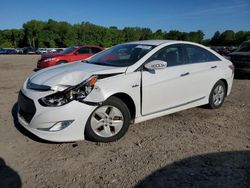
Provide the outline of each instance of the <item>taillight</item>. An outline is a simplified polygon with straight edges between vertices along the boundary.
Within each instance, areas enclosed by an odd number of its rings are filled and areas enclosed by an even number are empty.
[[[229,64],[229,67],[232,71],[233,73],[235,71],[235,67],[232,63],[230,66]]]

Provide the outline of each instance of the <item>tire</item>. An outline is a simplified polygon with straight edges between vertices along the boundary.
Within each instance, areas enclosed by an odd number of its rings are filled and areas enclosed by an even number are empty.
[[[68,62],[67,61],[61,60],[57,62],[56,65],[64,64]]]
[[[219,80],[214,86],[211,91],[209,97],[209,105],[208,103],[209,108],[214,109],[220,108],[222,105],[224,101],[226,94],[226,89],[225,85],[223,81]]]
[[[128,129],[130,124],[131,116],[128,108],[124,102],[118,98],[116,97],[111,97],[105,101],[102,105],[98,106],[90,116],[87,122],[85,129],[85,137],[89,140],[99,142],[110,142],[115,141],[119,139],[124,136]],[[115,126],[113,125],[116,124]]]

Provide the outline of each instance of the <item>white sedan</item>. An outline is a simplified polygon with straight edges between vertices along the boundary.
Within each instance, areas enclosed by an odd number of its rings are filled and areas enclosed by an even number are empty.
[[[223,104],[225,97],[229,95],[232,85],[234,73],[234,67],[231,62],[210,49],[195,43],[180,41],[150,40],[148,41],[138,41],[117,45],[86,60],[64,65],[60,65],[39,71],[31,75],[24,83],[19,94],[18,103],[18,119],[21,125],[34,134],[43,139],[51,141],[62,142],[88,139],[100,142],[108,142],[116,140],[122,137],[128,129],[130,124],[137,123],[186,109],[206,104],[213,109],[218,108]]]

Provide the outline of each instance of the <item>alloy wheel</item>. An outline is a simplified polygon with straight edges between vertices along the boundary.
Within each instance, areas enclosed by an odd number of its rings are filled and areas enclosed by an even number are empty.
[[[213,101],[214,105],[218,106],[223,102],[224,98],[224,93],[225,95],[224,89],[222,85],[217,85],[215,89],[214,88],[213,97]]]
[[[124,118],[121,111],[117,108],[113,106],[109,105],[104,105],[106,106],[101,106],[100,108],[96,109],[96,111],[92,114],[91,121],[90,120],[91,127],[95,134],[99,135],[101,137],[105,137],[105,138],[114,136],[115,135],[122,129],[124,122]]]

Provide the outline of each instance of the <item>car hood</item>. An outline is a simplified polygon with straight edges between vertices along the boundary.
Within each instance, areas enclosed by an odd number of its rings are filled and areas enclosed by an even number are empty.
[[[34,84],[39,85],[54,87],[56,86],[58,87],[65,88],[76,85],[93,75],[112,75],[116,74],[123,73],[125,72],[127,68],[125,67],[117,67],[105,66],[97,65],[86,63],[84,63],[80,61],[80,62],[71,63],[63,65],[59,65],[49,68],[44,69],[37,72],[30,76],[29,81]]]

